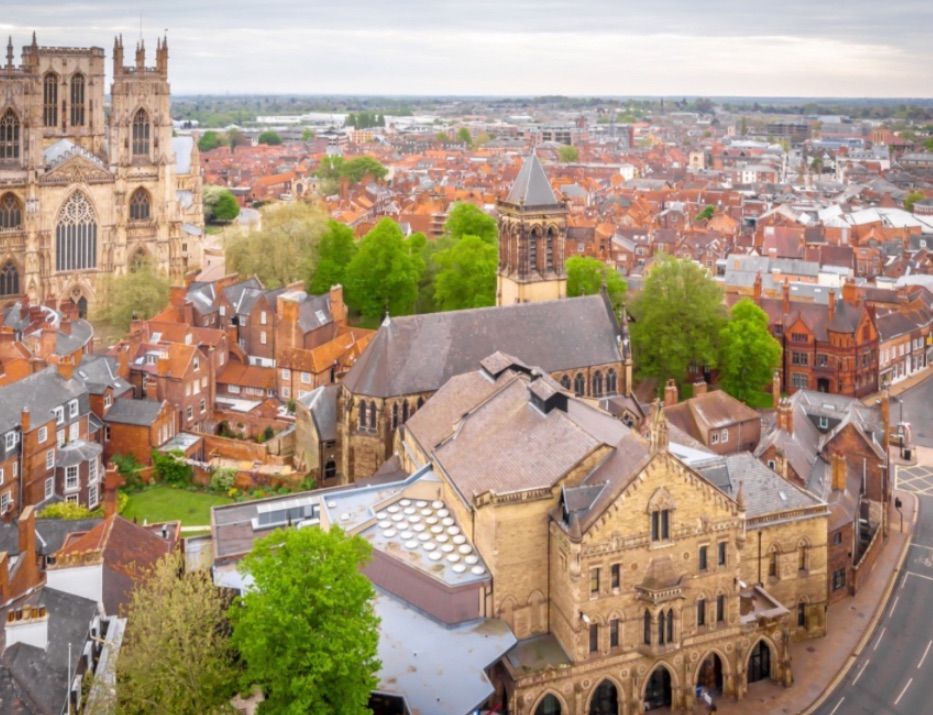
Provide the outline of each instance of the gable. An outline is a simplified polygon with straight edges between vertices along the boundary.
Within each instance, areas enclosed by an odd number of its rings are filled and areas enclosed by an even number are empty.
[[[91,184],[100,183],[109,183],[114,181],[113,175],[107,170],[80,155],[76,155],[47,172],[39,179],[41,185],[67,185],[77,183]]]

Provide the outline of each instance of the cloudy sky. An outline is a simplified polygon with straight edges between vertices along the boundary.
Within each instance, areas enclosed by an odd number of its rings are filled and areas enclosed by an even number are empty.
[[[170,77],[175,93],[541,94],[828,96],[933,97],[933,2],[929,0],[771,0],[489,0],[30,0],[1,0],[0,31],[12,35],[18,53],[35,28],[41,45],[104,46],[110,55],[114,33],[123,33],[129,56],[141,30],[152,53],[158,32],[169,31]]]

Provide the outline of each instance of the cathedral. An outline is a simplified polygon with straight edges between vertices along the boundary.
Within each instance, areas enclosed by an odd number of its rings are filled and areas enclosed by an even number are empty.
[[[105,54],[103,48],[39,47],[34,33],[31,44],[23,48],[20,66],[15,66],[12,39],[8,42],[5,67],[0,68],[0,301],[73,301],[82,317],[104,296],[103,276],[124,274],[141,261],[148,261],[160,272],[176,280],[200,264],[203,220],[197,146],[191,137],[172,137],[167,40],[159,39],[153,66],[147,66],[143,41],[137,45],[134,64],[125,67],[122,37],[115,40],[109,107],[105,99]]]

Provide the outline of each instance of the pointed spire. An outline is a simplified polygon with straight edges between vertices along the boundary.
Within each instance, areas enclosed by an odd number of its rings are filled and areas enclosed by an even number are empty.
[[[13,63],[14,53],[12,39],[11,34],[8,38],[7,51],[7,69],[12,70],[13,68]]]
[[[554,193],[549,180],[534,150],[533,149],[524,161],[519,173],[507,197],[506,202],[512,204],[527,207],[551,206],[560,205]]]
[[[33,49],[38,47],[36,34],[35,29],[32,34],[32,45]]]

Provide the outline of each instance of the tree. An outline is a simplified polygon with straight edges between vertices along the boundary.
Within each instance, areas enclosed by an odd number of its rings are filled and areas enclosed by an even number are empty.
[[[183,715],[230,712],[228,702],[235,692],[236,674],[225,616],[227,604],[221,592],[212,583],[209,569],[184,573],[183,556],[173,553],[159,560],[133,590],[127,613],[127,632],[116,664],[118,681],[117,698],[119,712],[134,714],[161,712]]]
[[[595,257],[573,256],[566,260],[565,264],[567,275],[567,293],[568,297],[591,295],[598,293],[604,283],[613,306],[616,310],[620,307],[627,288],[625,281],[619,276],[618,272]]]
[[[305,128],[302,132],[301,137],[301,141],[306,142],[311,141],[315,136],[314,130],[309,128]]]
[[[169,280],[158,272],[149,260],[142,260],[134,263],[129,272],[123,275],[107,277],[107,300],[101,310],[103,319],[112,325],[124,329],[128,329],[133,318],[143,320],[150,318],[165,307],[168,303],[170,288]]]
[[[692,261],[678,259],[667,254],[658,257],[645,278],[642,290],[631,306],[635,321],[631,328],[636,364],[641,375],[664,379],[673,378],[683,383],[691,366],[715,367],[718,355],[718,340],[724,317],[721,288],[708,276],[705,270]]]
[[[232,193],[227,188],[216,186],[206,186],[203,191],[203,207],[205,219],[208,223],[228,223],[232,221],[239,215],[240,207]]]
[[[439,269],[435,277],[434,290],[436,305],[440,310],[452,310],[481,307],[495,305],[497,247],[476,236],[464,236],[452,246],[436,254],[435,260]]]
[[[708,221],[713,217],[715,212],[715,208],[711,205],[706,205],[697,215],[695,219],[697,222]]]
[[[559,158],[562,163],[569,163],[578,161],[579,157],[579,151],[576,146],[560,146],[559,153]]]
[[[366,712],[371,692],[377,684],[378,619],[372,605],[374,589],[360,568],[370,558],[371,548],[366,540],[333,527],[328,530],[316,528],[278,530],[255,543],[251,552],[240,562],[240,570],[252,578],[254,584],[229,611],[233,625],[233,641],[246,664],[246,683],[260,685],[266,697],[261,712],[321,715],[361,715]]]
[[[450,210],[444,226],[444,232],[445,236],[458,240],[464,236],[469,235],[479,237],[491,245],[496,245],[498,240],[498,229],[495,219],[490,216],[472,203],[457,202]]]
[[[199,151],[206,152],[226,144],[225,140],[217,131],[209,130],[204,133],[200,138],[198,142]]]
[[[251,141],[247,135],[243,133],[240,129],[235,127],[228,129],[226,133],[227,143],[231,148],[232,152],[238,146],[247,146],[251,145]]]
[[[914,211],[914,205],[925,198],[925,193],[918,191],[910,191],[904,199],[904,206],[905,210],[912,212]]]
[[[472,146],[473,142],[472,136],[470,132],[466,127],[463,127],[458,130],[457,135],[458,141],[468,146]]]
[[[782,350],[780,345],[770,334],[767,314],[750,299],[744,297],[734,305],[729,319],[723,327],[720,334],[719,380],[724,390],[737,399],[748,402],[768,384],[774,371],[780,364]]]
[[[328,220],[326,229],[320,239],[317,250],[317,260],[308,287],[308,292],[314,295],[319,295],[328,291],[332,285],[345,284],[347,267],[356,253],[357,247],[352,230],[344,224],[333,220]]]
[[[340,176],[347,179],[351,185],[358,183],[368,176],[377,181],[384,179],[388,173],[388,169],[375,159],[369,156],[361,156],[348,161],[344,161],[340,167]]]
[[[243,230],[237,232],[227,240],[225,248],[227,270],[246,276],[256,275],[267,289],[277,288],[300,280],[305,281],[311,275],[319,241],[327,227],[326,216],[318,209],[307,203],[296,201],[288,203],[270,205],[262,210],[262,229],[249,231]]]
[[[356,254],[350,262],[345,272],[347,303],[367,319],[374,320],[382,317],[387,309],[391,315],[404,315],[412,312],[417,298],[419,281],[424,268],[420,246],[415,245],[415,235],[406,241],[398,224],[388,218],[384,218],[361,240]]]
[[[257,141],[259,144],[274,145],[278,145],[282,144],[282,138],[278,133],[272,130],[267,130],[260,133]]]
[[[443,143],[445,144],[450,142],[450,136],[445,132],[438,132],[435,134],[435,138],[439,143]]]

